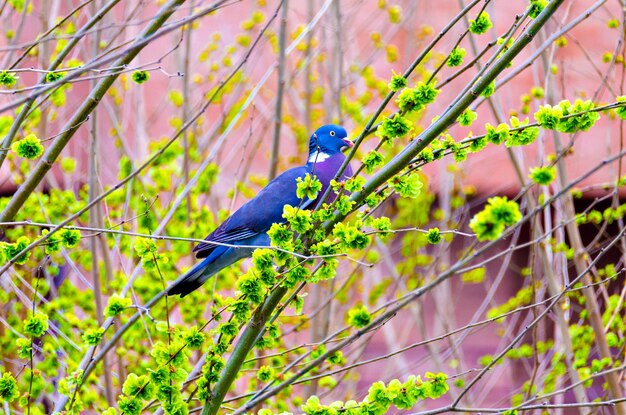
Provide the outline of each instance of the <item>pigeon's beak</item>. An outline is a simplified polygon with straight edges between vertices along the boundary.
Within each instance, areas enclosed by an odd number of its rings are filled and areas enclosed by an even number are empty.
[[[354,145],[354,143],[350,140],[346,138],[341,140],[346,144],[346,145],[348,148],[352,148]]]

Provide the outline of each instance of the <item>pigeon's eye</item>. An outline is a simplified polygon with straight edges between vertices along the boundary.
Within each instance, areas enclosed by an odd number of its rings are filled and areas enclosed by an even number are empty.
[[[335,136],[336,133],[333,131],[331,131],[330,134],[330,136]]]

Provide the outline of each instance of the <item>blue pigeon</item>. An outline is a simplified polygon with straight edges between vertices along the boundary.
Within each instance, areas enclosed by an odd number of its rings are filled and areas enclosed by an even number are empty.
[[[246,246],[270,246],[270,239],[267,232],[273,224],[286,222],[282,216],[284,205],[299,206],[304,209],[314,209],[319,199],[323,195],[345,160],[342,150],[352,147],[353,143],[347,139],[347,131],[339,125],[325,125],[316,130],[309,140],[309,156],[306,165],[287,170],[273,180],[252,199],[242,206],[205,238],[206,242],[199,243],[193,251],[198,259],[203,259],[173,283],[167,291],[167,295],[179,295],[183,297],[199,287],[212,276],[224,268],[244,258],[251,256],[254,249]],[[322,189],[315,200],[298,198],[296,194],[297,186],[297,178],[304,178],[307,173],[315,175],[322,184]],[[352,170],[348,164],[340,180],[344,180],[352,175]],[[222,246],[213,243],[235,245],[240,245],[243,247]]]

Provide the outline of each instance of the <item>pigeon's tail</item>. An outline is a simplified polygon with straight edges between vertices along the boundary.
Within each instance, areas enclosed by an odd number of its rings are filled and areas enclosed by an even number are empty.
[[[251,255],[252,249],[218,246],[213,250],[209,256],[197,264],[175,281],[167,290],[167,296],[179,295],[183,297],[200,287],[203,284],[211,277],[224,268],[243,258]]]
[[[197,264],[180,277],[167,289],[167,296],[176,295],[185,296],[198,288],[208,280],[212,276],[222,269],[224,266],[222,259],[226,256],[231,249],[223,247],[217,247],[209,256]]]
[[[179,278],[168,288],[167,293],[168,296],[175,295],[179,295],[183,297],[190,293],[199,287],[209,278],[215,273],[211,271],[208,262],[208,257],[201,262],[197,264]]]

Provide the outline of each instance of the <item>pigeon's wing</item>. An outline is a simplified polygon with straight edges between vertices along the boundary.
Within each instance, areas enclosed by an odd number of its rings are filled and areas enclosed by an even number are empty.
[[[307,198],[302,199],[297,197],[296,193],[297,187],[297,177],[304,178],[310,170],[305,166],[289,169],[274,179],[252,199],[242,206],[205,238],[206,242],[202,242],[193,249],[197,258],[206,258],[219,244],[245,244],[245,241],[269,230],[272,224],[285,222],[282,213],[285,205],[298,206],[306,210],[315,201]]]

